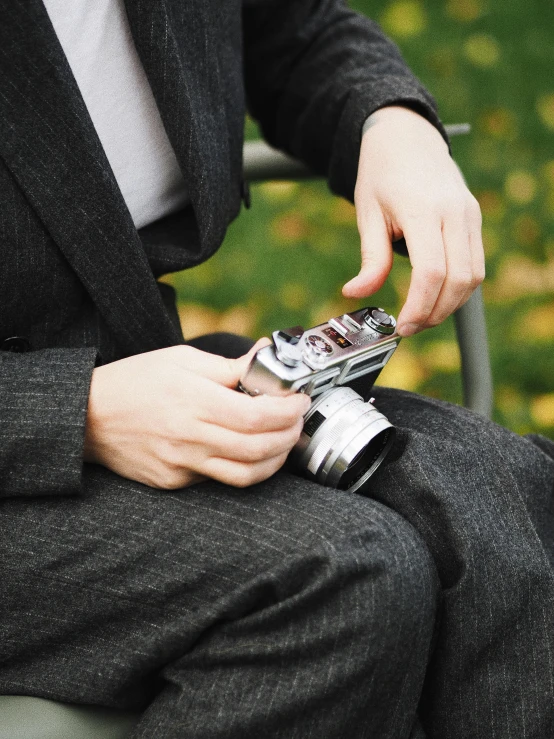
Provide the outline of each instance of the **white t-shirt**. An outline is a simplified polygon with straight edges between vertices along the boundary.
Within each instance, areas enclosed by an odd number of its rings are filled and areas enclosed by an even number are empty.
[[[148,81],[136,50],[122,0],[43,0],[47,11],[68,61],[107,157],[136,227],[140,228],[182,207],[188,200],[185,182],[165,130]]]

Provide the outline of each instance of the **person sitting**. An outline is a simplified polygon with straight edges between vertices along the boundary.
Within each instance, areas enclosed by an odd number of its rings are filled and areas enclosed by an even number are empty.
[[[213,336],[184,343],[171,291],[156,278],[201,263],[217,250],[244,194],[241,164],[245,100],[268,140],[326,175],[333,191],[356,202],[362,253],[362,270],[343,288],[346,296],[362,299],[381,287],[392,266],[392,241],[404,236],[413,268],[410,288],[397,325],[402,337],[439,323],[466,300],[485,275],[479,210],[453,162],[433,100],[377,26],[336,0],[248,0],[243,3],[99,0],[94,3],[32,0],[0,3],[0,241],[3,259],[0,275],[0,549],[2,577],[0,691],[142,711],[134,737],[358,739],[517,737],[545,739],[554,729],[552,658],[554,647],[553,507],[554,450],[548,439],[517,436],[464,409],[405,392],[376,388],[377,405],[398,428],[396,444],[364,496],[324,487],[282,469],[300,434],[308,397],[250,397],[234,390],[255,349],[245,340]]]

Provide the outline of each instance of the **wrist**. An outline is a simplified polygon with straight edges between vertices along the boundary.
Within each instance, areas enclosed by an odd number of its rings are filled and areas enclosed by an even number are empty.
[[[423,115],[411,108],[398,105],[391,105],[380,108],[372,113],[365,121],[362,128],[362,144],[372,138],[372,133],[384,132],[388,138],[405,139],[415,136],[422,137],[427,141],[440,139],[447,153],[449,150],[448,144],[437,127]]]
[[[101,381],[102,368],[94,368],[92,375],[89,391],[85,429],[85,435],[83,449],[83,461],[89,463],[98,463],[98,441],[101,435],[101,414],[99,411],[100,404],[98,399]]]
[[[427,117],[411,107],[400,105],[388,105],[377,109],[366,118],[362,128],[362,136],[371,128],[378,124],[386,123],[390,124],[399,123],[404,125],[407,124],[420,125],[434,130],[441,135],[437,128]]]

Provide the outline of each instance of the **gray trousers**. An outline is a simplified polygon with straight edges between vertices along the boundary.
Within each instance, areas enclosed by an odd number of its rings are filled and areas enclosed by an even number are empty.
[[[554,523],[553,519],[554,445],[544,439],[523,439],[460,408],[401,392],[376,388],[376,405],[399,427],[398,439],[388,464],[376,474],[368,497],[323,488],[284,472],[251,489],[237,490],[210,481],[178,492],[161,492],[123,479],[99,467],[85,467],[82,498],[6,499],[0,505],[0,693],[39,695],[67,701],[146,709],[133,737],[164,739],[400,739],[428,737],[435,739],[545,739],[554,735]]]

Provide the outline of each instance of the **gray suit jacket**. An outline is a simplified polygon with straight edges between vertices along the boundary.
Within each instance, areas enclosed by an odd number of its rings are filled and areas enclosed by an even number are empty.
[[[162,274],[187,268],[206,260],[220,245],[228,224],[238,213],[241,199],[243,126],[246,103],[269,141],[327,175],[332,190],[352,200],[362,123],[371,112],[386,104],[399,103],[414,107],[440,128],[432,99],[405,66],[396,47],[384,37],[376,25],[347,9],[341,0],[248,0],[125,0],[135,42],[175,153],[187,180],[192,203],[187,209],[137,233],[41,0],[0,0],[0,349],[15,345],[4,340],[15,335],[25,337],[32,350],[18,353],[0,351],[0,496],[62,495],[79,493],[88,388],[94,364],[183,342],[175,314],[155,279]]]

